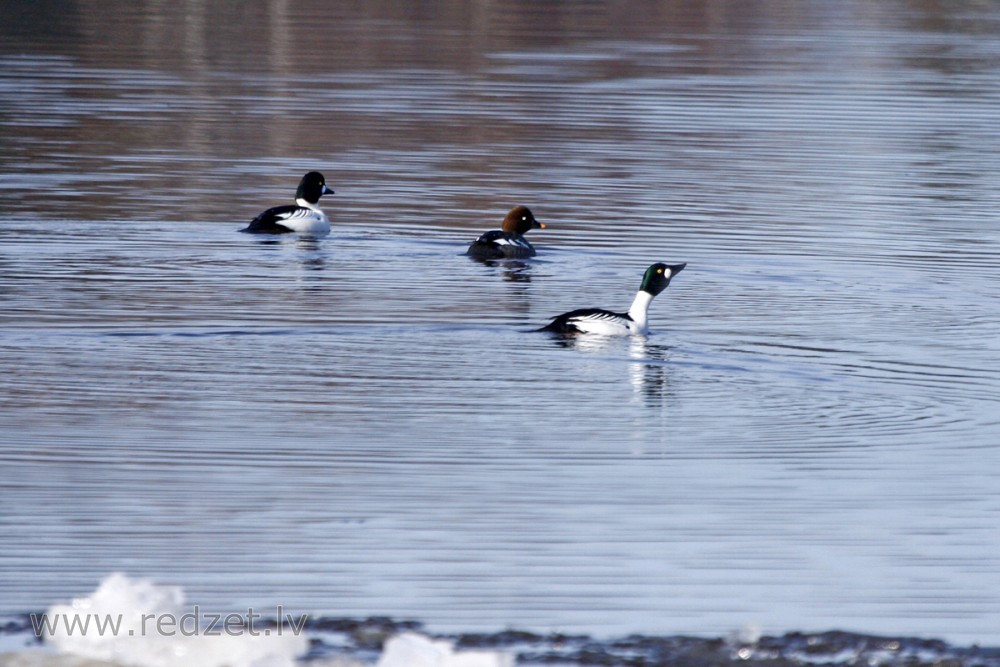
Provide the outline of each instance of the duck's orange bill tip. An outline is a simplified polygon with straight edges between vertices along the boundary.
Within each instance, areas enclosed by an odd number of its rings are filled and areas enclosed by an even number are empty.
[[[540,228],[543,229],[547,228],[547,225],[543,223],[538,223],[540,224]]]

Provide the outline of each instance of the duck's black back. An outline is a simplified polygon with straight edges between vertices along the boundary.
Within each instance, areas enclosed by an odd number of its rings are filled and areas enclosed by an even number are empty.
[[[536,251],[522,235],[505,232],[501,230],[493,230],[483,234],[469,246],[466,254],[477,259],[513,259],[533,257]]]
[[[271,208],[263,212],[253,219],[246,228],[239,231],[247,233],[277,234],[290,233],[294,230],[281,224],[282,215],[289,215],[302,207],[295,205],[285,205]]]

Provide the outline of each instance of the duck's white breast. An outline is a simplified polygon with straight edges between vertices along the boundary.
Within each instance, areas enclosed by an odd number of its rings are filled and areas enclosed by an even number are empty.
[[[326,215],[319,209],[303,208],[299,208],[293,212],[279,216],[281,224],[298,233],[311,234],[328,234],[330,231],[330,222]]]

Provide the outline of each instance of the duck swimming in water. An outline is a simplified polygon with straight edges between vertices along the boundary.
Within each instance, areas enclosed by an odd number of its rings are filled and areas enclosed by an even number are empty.
[[[634,334],[643,335],[648,334],[648,308],[654,297],[667,288],[672,277],[685,268],[685,263],[670,265],[663,263],[657,263],[650,266],[644,274],[640,288],[636,295],[630,308],[625,314],[597,308],[587,308],[574,310],[554,317],[551,323],[539,330],[563,334],[588,333],[613,336]]]
[[[466,254],[471,257],[482,260],[501,259],[520,259],[532,257],[536,255],[535,249],[523,235],[531,229],[543,229],[547,226],[537,221],[530,210],[525,206],[515,206],[505,217],[501,229],[487,232],[483,234],[469,246]]]
[[[309,172],[303,176],[296,191],[294,204],[274,207],[266,210],[253,219],[241,232],[260,234],[279,234],[294,233],[321,236],[330,233],[330,223],[325,213],[319,208],[318,203],[321,196],[335,193],[326,184],[324,176],[318,172]]]

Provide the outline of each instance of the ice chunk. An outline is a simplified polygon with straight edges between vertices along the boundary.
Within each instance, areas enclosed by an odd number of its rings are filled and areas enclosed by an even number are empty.
[[[443,640],[435,640],[413,632],[404,632],[388,640],[376,667],[514,667],[514,656],[507,654],[488,651],[455,651],[451,643]]]
[[[47,611],[41,633],[46,642],[64,654],[140,667],[290,667],[295,664],[295,657],[308,651],[308,640],[303,632],[296,634],[286,627],[280,635],[277,630],[241,631],[206,634],[200,615],[183,608],[184,598],[181,588],[157,585],[147,580],[132,579],[117,573],[108,576],[90,596],[74,599],[70,605],[55,605]]]

